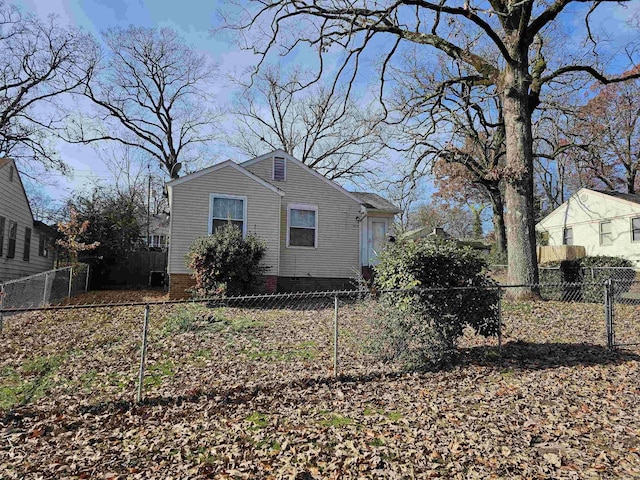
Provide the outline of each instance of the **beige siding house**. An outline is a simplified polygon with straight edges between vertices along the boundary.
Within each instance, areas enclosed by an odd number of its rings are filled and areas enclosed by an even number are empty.
[[[548,245],[554,247],[565,245],[583,246],[587,255],[591,256],[600,255],[625,257],[640,268],[640,195],[636,195],[607,191],[600,191],[582,188],[537,224],[536,230],[548,239]]]
[[[267,249],[264,265],[268,268],[265,288],[271,291],[318,290],[326,288],[346,287],[356,274],[375,263],[375,252],[381,248],[398,210],[394,205],[375,194],[349,192],[281,150],[277,150],[240,164],[228,161],[172,181],[167,184],[171,209],[169,259],[170,293],[172,297],[185,296],[185,289],[193,285],[191,273],[185,265],[185,256],[190,245],[196,237],[210,234],[217,226],[230,220],[246,232],[254,233],[266,241]]]
[[[6,158],[0,158],[0,283],[31,275],[52,269],[54,261],[53,247],[55,238],[55,231],[40,222],[34,222],[32,212],[20,177],[13,160]]]

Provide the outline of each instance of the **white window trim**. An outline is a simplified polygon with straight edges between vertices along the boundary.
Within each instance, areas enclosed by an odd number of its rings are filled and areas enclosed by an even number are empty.
[[[209,235],[213,233],[213,208],[214,198],[222,198],[239,200],[243,200],[243,237],[246,237],[247,231],[247,197],[243,196],[231,195],[227,194],[211,193],[210,196],[209,208],[208,233]]]
[[[318,209],[317,205],[305,204],[287,204],[287,220],[286,243],[286,247],[294,249],[318,249],[318,232],[319,226]],[[297,210],[309,210],[315,212],[315,234],[314,245],[313,247],[305,246],[290,246],[290,230],[291,226],[290,223],[291,211],[292,209]]]
[[[287,161],[286,157],[282,156],[274,156],[272,160],[272,180],[277,181],[286,181],[287,175]],[[284,168],[284,178],[281,180],[276,180],[275,177],[275,164],[276,158],[282,159],[283,160]]]
[[[633,243],[640,243],[640,240],[634,240],[633,230],[634,232],[633,224],[633,220],[640,220],[640,217],[634,217],[630,218],[630,241]]]
[[[612,220],[607,220],[603,221],[599,221],[599,245],[604,247],[609,246],[613,246],[613,225],[611,221]],[[608,223],[610,227],[610,231],[608,233],[611,237],[611,243],[606,245],[603,241],[603,235],[602,226]]]

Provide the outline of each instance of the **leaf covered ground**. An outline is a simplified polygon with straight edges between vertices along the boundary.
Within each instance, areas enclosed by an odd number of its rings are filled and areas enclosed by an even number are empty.
[[[34,312],[7,317],[0,339],[0,478],[292,478],[640,478],[640,359],[631,349],[612,353],[605,349],[602,305],[553,302],[503,303],[503,349],[499,355],[496,340],[465,336],[456,363],[438,372],[404,373],[392,364],[382,364],[369,352],[368,341],[373,334],[366,319],[369,310],[359,303],[340,306],[340,379],[333,379],[333,312],[330,303],[313,302],[258,309],[208,308],[196,305],[151,306],[149,345],[143,404],[134,404],[143,310],[140,306]],[[637,307],[619,306],[619,336],[639,339],[640,319]],[[135,300],[163,299],[155,292],[141,292]],[[131,299],[126,292],[110,293],[109,302]]]

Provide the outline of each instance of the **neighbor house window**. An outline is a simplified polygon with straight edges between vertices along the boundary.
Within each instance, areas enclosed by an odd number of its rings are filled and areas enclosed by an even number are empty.
[[[23,260],[25,261],[29,261],[30,259],[31,237],[32,230],[26,226],[25,230],[24,247],[23,256]]]
[[[636,242],[640,240],[640,217],[638,218],[633,218],[631,227],[632,227],[632,241]]]
[[[286,177],[286,168],[285,159],[281,157],[274,157],[273,162],[273,180],[285,181]]]
[[[17,233],[17,222],[13,221],[9,221],[9,238],[8,245],[7,258],[14,258],[15,256],[16,243]]]
[[[299,205],[295,204],[288,207],[288,219],[287,246],[302,247],[317,247],[317,207],[313,205]]]
[[[573,233],[572,228],[564,228],[563,231],[563,245],[573,245]]]
[[[149,239],[148,240],[148,246],[149,246],[153,248],[164,248],[166,245],[166,238],[168,238],[164,235],[150,235]]]
[[[5,234],[4,236],[5,229],[5,225],[6,221],[5,217],[0,217],[0,256],[2,256],[3,252],[4,242]]]
[[[611,221],[605,221],[600,223],[600,245],[605,246],[612,245],[613,243],[612,230]]]
[[[48,240],[46,236],[47,235],[40,234],[39,236],[38,255],[43,257],[47,257],[48,255]]]
[[[210,208],[210,226],[209,231],[211,233],[227,224],[229,222],[236,226],[245,234],[246,232],[246,207],[247,203],[245,197],[216,194],[212,194]]]

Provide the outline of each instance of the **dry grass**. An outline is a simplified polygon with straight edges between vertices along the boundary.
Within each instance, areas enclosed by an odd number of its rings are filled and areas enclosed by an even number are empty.
[[[175,306],[152,306],[144,404],[133,405],[138,362],[142,307],[127,307],[33,313],[10,317],[0,340],[1,421],[0,478],[593,478],[632,478],[640,476],[640,375],[638,358],[632,351],[611,353],[605,350],[602,306],[553,302],[504,304],[504,348],[499,357],[494,340],[465,336],[458,364],[441,371],[407,375],[367,354],[367,338],[371,336],[364,307],[353,305],[341,308],[341,380],[332,379],[332,312],[328,304],[302,309],[241,310]],[[626,307],[619,312],[628,338],[638,335],[637,307]],[[135,294],[146,300],[158,297],[156,292]],[[118,299],[132,299],[117,291]]]

